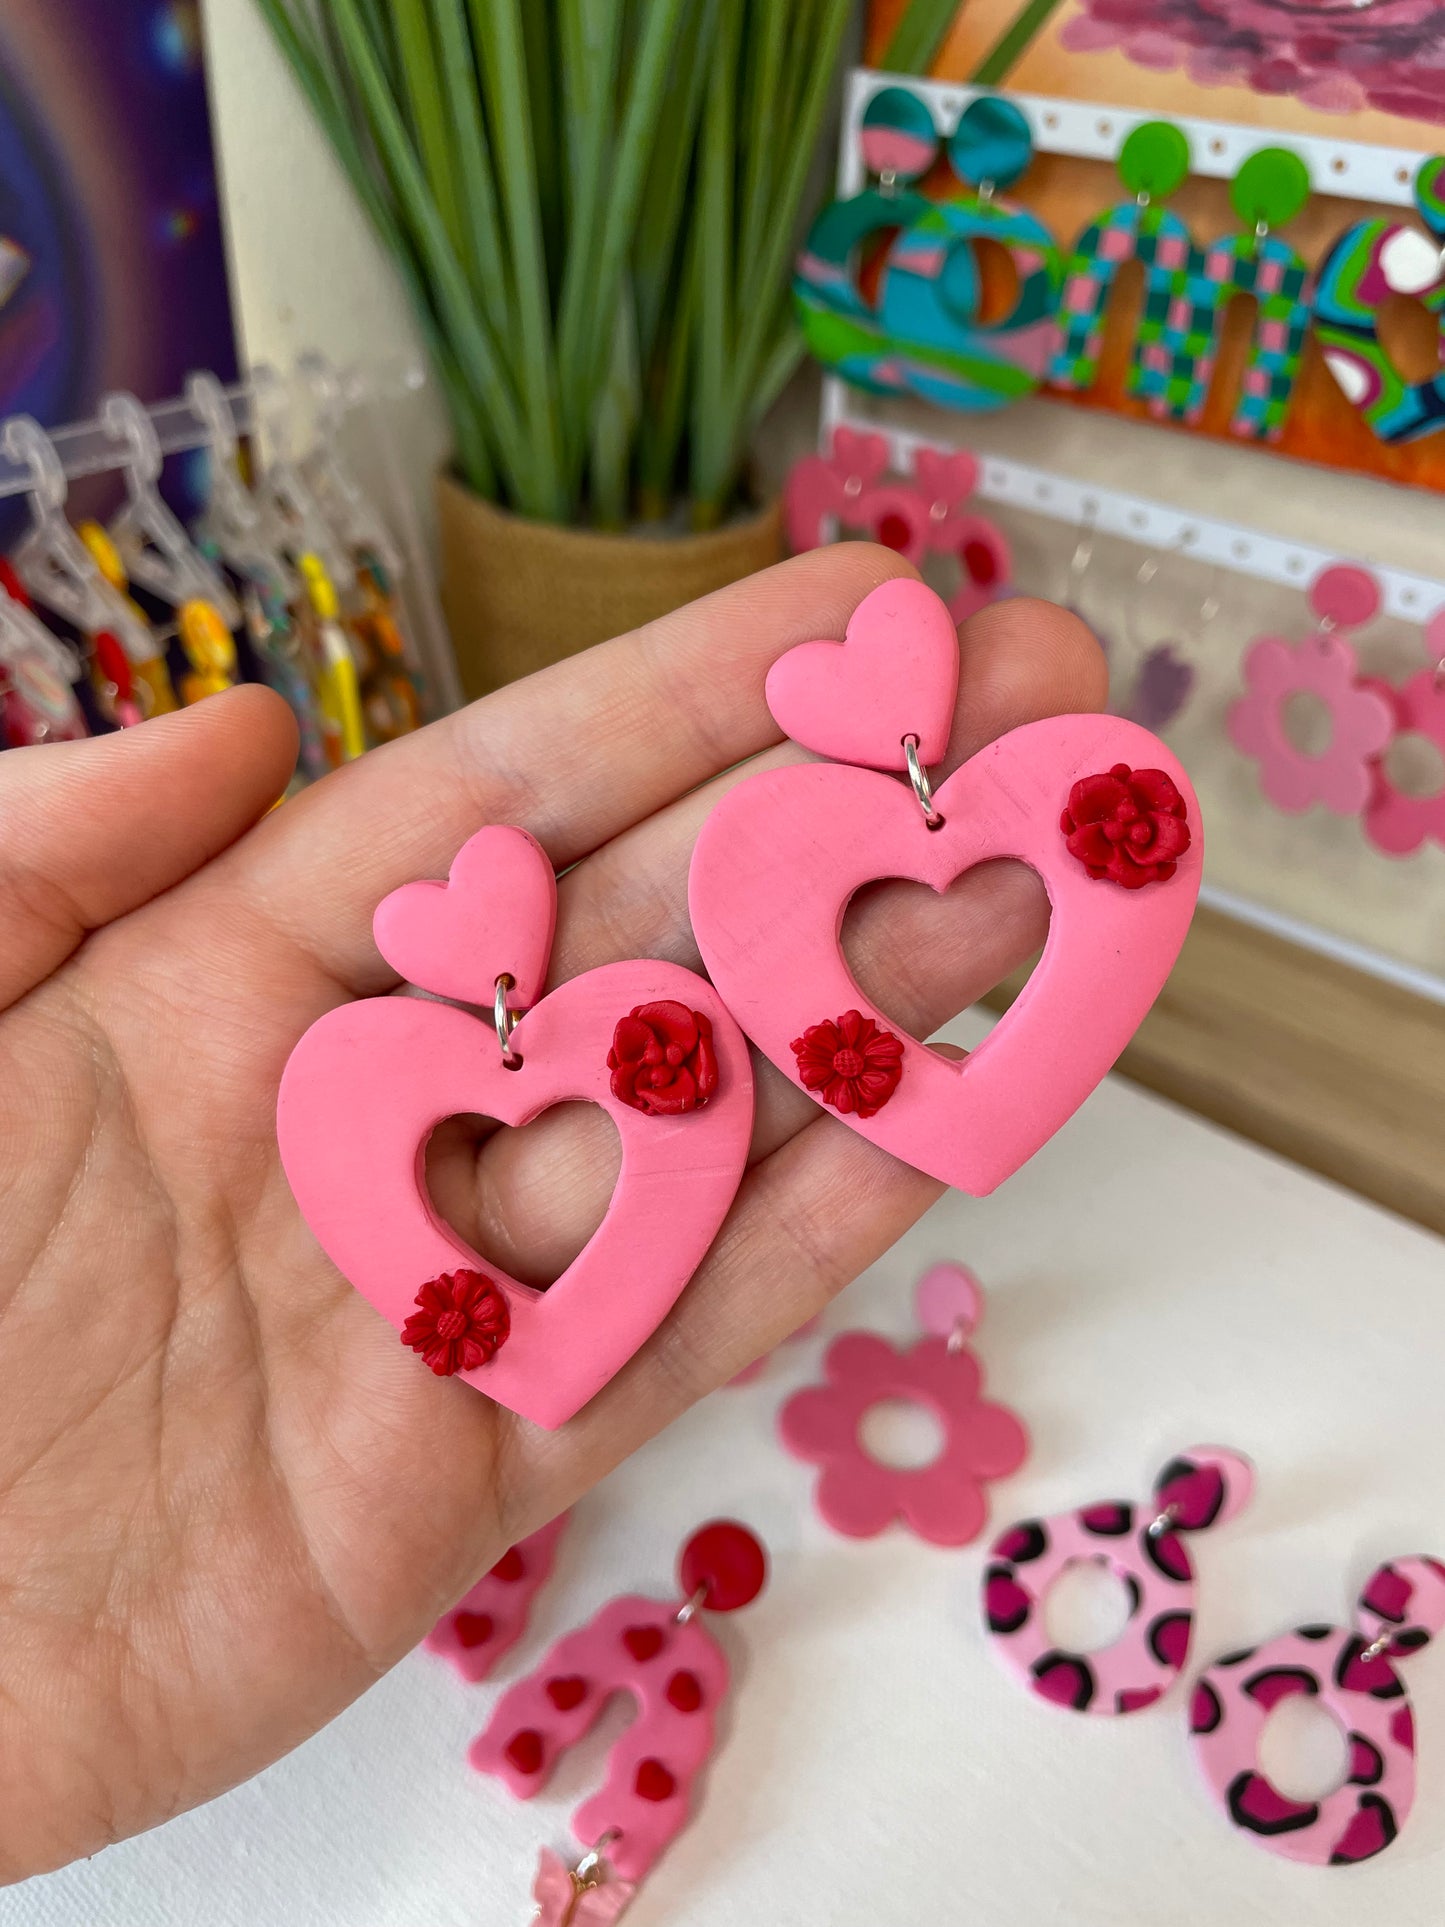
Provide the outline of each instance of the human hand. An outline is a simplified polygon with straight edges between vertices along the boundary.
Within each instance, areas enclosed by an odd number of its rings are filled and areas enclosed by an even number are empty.
[[[712,801],[751,769],[803,754],[779,739],[762,697],[767,665],[797,641],[840,635],[861,597],[903,565],[861,545],[813,553],[529,679],[351,765],[267,817],[295,759],[290,715],[270,692],[248,687],[100,741],[1,756],[0,1127],[6,1174],[0,1242],[0,1879],[45,1870],[156,1823],[251,1774],[321,1726],[399,1658],[508,1545],[559,1512],[643,1440],[817,1311],[928,1207],[940,1189],[829,1117],[760,1059],[750,1169],[710,1254],[658,1332],[574,1421],[549,1435],[458,1383],[436,1380],[324,1258],[297,1211],[278,1161],[273,1110],[280,1073],[299,1036],[329,1007],[396,987],[370,935],[376,902],[410,878],[444,876],[459,845],[484,822],[526,826],[562,870],[553,982],[616,959],[653,956],[700,967],[685,911],[688,857]],[[433,1202],[470,1243],[526,1282],[548,1283],[574,1258],[600,1219],[617,1173],[617,1138],[602,1114],[566,1105],[513,1132],[452,1120],[433,1136],[427,1167]],[[860,896],[848,932],[854,970],[905,1029],[926,1036],[1038,947],[1048,918],[1041,885],[1019,866],[989,864],[943,894],[886,882]],[[966,626],[949,770],[994,736],[1036,717],[1102,705],[1103,659],[1081,623],[1051,606],[1019,600],[990,607]]]

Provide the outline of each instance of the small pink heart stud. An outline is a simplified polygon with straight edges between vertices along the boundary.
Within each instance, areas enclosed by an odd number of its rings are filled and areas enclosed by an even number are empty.
[[[916,579],[896,579],[880,585],[859,604],[848,624],[844,642],[812,641],[797,645],[773,664],[766,681],[766,702],[776,721],[793,741],[834,761],[881,770],[906,770],[904,737],[917,736],[920,759],[925,766],[941,761],[948,745],[959,676],[958,638],[951,618],[938,596]]]
[[[434,994],[462,1002],[491,1006],[499,976],[513,979],[508,1001],[517,1009],[528,1009],[542,997],[556,921],[557,883],[550,860],[532,835],[514,826],[487,826],[473,835],[458,852],[446,883],[419,880],[400,887],[380,902],[373,919],[374,939],[385,960],[407,981]]]

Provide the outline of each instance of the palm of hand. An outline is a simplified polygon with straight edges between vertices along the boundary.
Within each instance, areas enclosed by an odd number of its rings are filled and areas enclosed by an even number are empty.
[[[522,822],[564,867],[553,982],[615,958],[654,955],[697,966],[685,912],[687,855],[712,798],[747,756],[785,757],[760,695],[767,662],[797,641],[833,634],[893,562],[861,547],[808,557],[506,691],[345,771],[258,823],[290,770],[290,720],[266,692],[242,691],[105,742],[10,753],[0,764],[11,851],[0,872],[7,916],[0,952],[0,1132],[7,1152],[0,1285],[0,1878],[51,1867],[166,1817],[251,1773],[314,1730],[399,1657],[510,1542],[552,1516],[669,1418],[808,1317],[931,1203],[937,1188],[843,1129],[762,1064],[751,1167],[724,1231],[671,1317],[632,1363],[562,1432],[548,1435],[426,1371],[323,1258],[297,1212],[276,1157],[273,1104],[284,1060],[307,1025],[338,1001],[395,987],[369,936],[374,903],[404,880],[438,874],[481,821]],[[591,1235],[616,1175],[610,1127],[570,1106],[489,1140],[460,1122],[432,1141],[432,1196],[468,1239],[523,1279],[554,1277]],[[884,884],[862,907],[850,953],[901,1023],[924,1033],[984,989],[1037,943],[1044,909],[1035,883],[996,865],[936,899]],[[1019,602],[984,613],[969,629],[951,763],[1017,722],[1102,701],[1098,652],[1072,618]]]

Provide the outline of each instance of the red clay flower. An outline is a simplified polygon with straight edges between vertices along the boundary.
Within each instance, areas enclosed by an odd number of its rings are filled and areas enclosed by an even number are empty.
[[[441,1377],[475,1369],[491,1359],[510,1334],[510,1316],[506,1300],[493,1282],[475,1271],[463,1270],[440,1276],[423,1285],[416,1298],[417,1311],[406,1320],[401,1335],[403,1343],[420,1355],[432,1372]]]
[[[1120,763],[1107,772],[1084,778],[1074,784],[1060,822],[1069,850],[1095,880],[1108,879],[1130,890],[1171,878],[1191,842],[1186,803],[1170,778],[1163,771],[1148,769],[1135,771]]]
[[[871,1118],[891,1097],[901,1080],[903,1047],[900,1039],[854,1009],[835,1020],[813,1025],[791,1044],[804,1087],[844,1115]]]
[[[613,1096],[632,1107],[654,1117],[680,1115],[702,1107],[717,1089],[718,1071],[710,1019],[676,1001],[663,1000],[638,1007],[618,1022],[607,1060]]]

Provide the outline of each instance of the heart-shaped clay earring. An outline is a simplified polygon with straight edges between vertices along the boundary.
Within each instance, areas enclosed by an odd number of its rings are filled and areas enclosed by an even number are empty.
[[[381,903],[373,925],[381,954],[419,989],[493,1010],[493,1025],[457,1005],[389,995],[341,1006],[314,1023],[290,1056],[277,1103],[282,1162],[301,1210],[328,1256],[437,1376],[458,1376],[502,1405],[550,1429],[566,1421],[614,1376],[657,1327],[705,1255],[732,1201],[745,1166],[754,1110],[747,1044],[716,992],[701,977],[673,963],[637,960],[597,967],[542,996],[555,920],[557,883],[545,851],[522,829],[496,826],[479,831],[460,851],[447,883],[408,884]],[[607,1213],[589,1243],[550,1289],[530,1290],[469,1249],[432,1207],[424,1183],[424,1148],[431,1131],[449,1116],[475,1112],[515,1127],[568,1100],[594,1102],[610,1115],[622,1141],[621,1173]]]
[[[766,696],[776,720],[795,741],[838,762],[769,769],[738,784],[710,814],[695,848],[690,877],[690,916],[709,975],[746,1033],[784,1074],[861,1135],[914,1167],[975,1196],[991,1191],[1051,1137],[1109,1070],[1147,1012],[1172,967],[1192,918],[1202,870],[1198,804],[1185,772],[1166,747],[1134,722],[1101,714],[1054,717],[1018,728],[984,748],[933,792],[925,768],[946,752],[958,679],[957,633],[939,598],[916,580],[894,580],[873,591],[854,612],[844,643],[805,642],[772,666]],[[1044,955],[1021,995],[987,1039],[961,1062],[946,1060],[894,1028],[853,981],[839,943],[851,896],[875,879],[915,879],[941,892],[976,863],[1017,858],[1038,872],[1053,909]]]

